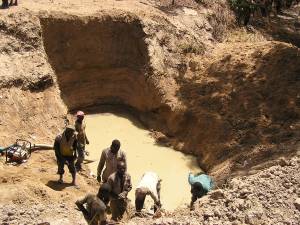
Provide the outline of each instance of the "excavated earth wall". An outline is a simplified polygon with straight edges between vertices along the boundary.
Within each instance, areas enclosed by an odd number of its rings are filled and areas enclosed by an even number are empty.
[[[232,17],[226,5],[219,5],[219,11],[209,8],[192,9],[183,7],[172,9],[166,9],[140,3],[123,1],[113,6],[114,1],[110,1],[104,6],[95,5],[94,9],[81,11],[80,4],[75,1],[71,7],[63,2],[44,5],[37,1],[36,6],[24,3],[27,9],[21,8],[11,12],[6,10],[0,17],[0,89],[0,119],[1,145],[9,145],[17,138],[24,138],[36,142],[52,142],[56,134],[61,131],[68,113],[78,109],[88,110],[92,107],[100,111],[102,105],[113,105],[132,109],[136,115],[149,129],[153,129],[153,135],[160,144],[171,145],[177,150],[196,155],[202,168],[214,176],[215,180],[223,183],[231,175],[246,175],[250,172],[279,163],[278,159],[281,155],[290,158],[299,151],[300,113],[299,79],[300,69],[300,49],[290,44],[269,41],[238,43],[217,43],[216,38],[217,24],[222,22],[225,27],[232,24]],[[73,225],[81,215],[72,208],[74,199],[88,191],[95,191],[96,183],[85,174],[81,174],[79,180],[85,184],[80,191],[64,190],[57,190],[48,179],[55,179],[55,162],[53,153],[47,153],[48,160],[39,152],[32,161],[32,168],[24,166],[18,169],[30,170],[25,180],[18,172],[12,169],[8,175],[4,171],[11,167],[3,165],[1,185],[6,191],[13,185],[31,185],[39,188],[27,190],[32,199],[43,190],[52,192],[47,194],[46,211],[50,215],[52,201],[60,202],[57,207],[66,207],[61,201],[67,202],[67,207],[76,217],[67,219]],[[192,216],[196,219],[208,220],[207,224],[225,216],[213,216],[211,212]],[[22,204],[19,199],[5,199],[12,202],[11,208],[18,208]],[[230,224],[242,222],[250,224],[244,217],[227,222]],[[223,19],[216,20],[216,12],[225,14]],[[176,215],[190,216],[188,212],[182,211]],[[291,213],[291,224],[297,219]],[[293,190],[290,202],[294,201],[295,195]],[[294,167],[298,166],[298,159],[294,159]],[[18,219],[6,216],[6,221]],[[30,200],[29,205],[38,203]],[[28,211],[28,221],[33,220],[30,216]],[[43,171],[45,177],[39,177]],[[59,217],[67,217],[65,213]],[[0,196],[7,195],[3,192]]]
[[[32,105],[27,107],[27,103],[15,101],[16,105],[22,105],[27,110],[9,108],[1,115],[18,113],[31,129],[25,130],[21,136],[41,140],[52,140],[54,135],[62,127],[66,112],[109,104],[133,108],[140,120],[151,129],[158,131],[154,135],[160,143],[170,145],[181,151],[197,155],[201,166],[207,171],[228,175],[245,163],[250,167],[275,156],[293,152],[295,141],[299,132],[299,97],[297,93],[299,86],[299,49],[290,45],[277,42],[264,42],[253,44],[220,44],[213,48],[213,29],[208,18],[209,12],[193,15],[180,12],[175,18],[158,10],[149,15],[118,10],[105,10],[91,15],[57,12],[37,12],[23,11],[3,16],[1,21],[3,45],[2,63],[4,67],[1,84],[3,88],[14,87],[2,98],[8,100],[14,89],[27,96]],[[13,133],[22,128],[10,125],[15,119],[8,120],[3,116],[6,126],[1,127],[9,133]],[[38,132],[40,121],[47,121],[46,132]],[[3,137],[5,144],[13,140]],[[33,124],[26,121],[31,116]],[[192,19],[192,23],[187,24],[187,19]],[[34,99],[41,98],[42,104]],[[286,142],[285,148],[279,146]]]
[[[153,84],[147,81],[147,72],[149,72],[149,55],[147,46],[144,39],[146,35],[143,30],[142,25],[140,20],[132,15],[128,15],[112,18],[107,15],[100,17],[85,17],[63,16],[60,18],[42,18],[41,22],[44,44],[46,52],[58,78],[58,82],[62,95],[64,101],[70,110],[90,106],[105,104],[122,104],[131,106],[139,110],[147,111],[152,109],[160,103],[156,98]]]

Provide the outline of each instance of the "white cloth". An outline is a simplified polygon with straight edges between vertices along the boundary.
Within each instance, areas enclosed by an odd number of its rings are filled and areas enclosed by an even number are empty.
[[[137,189],[146,189],[150,192],[151,198],[153,194],[155,198],[155,200],[158,200],[157,185],[159,181],[159,178],[157,174],[153,172],[145,172],[143,176],[137,187]]]

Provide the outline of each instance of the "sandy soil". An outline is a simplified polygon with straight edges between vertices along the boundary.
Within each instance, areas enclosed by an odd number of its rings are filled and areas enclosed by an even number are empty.
[[[4,157],[1,157],[0,180],[1,191],[0,196],[1,201],[0,205],[1,211],[0,217],[1,224],[36,224],[44,222],[48,222],[51,224],[87,224],[79,211],[75,209],[74,200],[82,197],[87,193],[95,193],[99,187],[96,180],[88,177],[83,174],[76,176],[81,189],[77,189],[70,185],[71,181],[71,177],[66,167],[65,184],[60,186],[57,182],[58,179],[56,162],[53,149],[42,152],[34,152],[28,162],[17,166],[13,165],[4,165]]]
[[[278,191],[283,194],[288,187],[276,187],[281,174],[286,174],[287,182],[299,187],[299,179],[295,173],[298,167],[298,159],[289,160],[299,151],[300,113],[299,78],[300,64],[299,49],[291,44],[252,38],[257,32],[238,32],[225,43],[219,42],[233,24],[233,17],[224,1],[213,2],[205,6],[186,5],[189,1],[180,1],[178,7],[167,7],[166,2],[150,1],[30,1],[20,2],[20,6],[1,11],[0,20],[0,133],[0,146],[11,144],[16,138],[21,137],[36,142],[52,143],[55,136],[62,129],[67,112],[83,107],[111,104],[129,108],[154,134],[157,140],[178,150],[196,155],[201,167],[214,176],[217,182],[229,182],[228,178],[233,175],[247,175],[235,179],[250,186],[258,179],[257,188],[263,188],[262,183],[269,182],[270,192],[265,192],[270,197],[254,198],[245,209],[239,209],[240,218],[225,217],[223,213],[233,214],[239,206],[235,206],[229,210],[224,197],[210,203],[212,208],[219,204],[221,214],[201,211],[201,203],[190,221],[212,224],[217,221],[224,221],[229,224],[296,224],[299,193],[293,191],[285,197],[287,204],[280,204],[279,199],[271,197]],[[2,216],[5,223],[16,224],[25,217],[21,224],[48,220],[55,224],[68,224],[85,223],[73,207],[74,201],[83,193],[97,189],[95,181],[83,174],[78,177],[83,189],[77,190],[67,187],[60,191],[53,190],[47,183],[56,178],[53,152],[34,154],[27,164],[15,167],[1,163],[1,200],[2,208],[8,208]],[[151,221],[147,224],[175,224],[181,220],[183,224],[191,215],[184,209],[168,217],[168,213],[162,218],[167,222]],[[280,175],[257,178],[268,171],[256,175],[249,175],[275,165],[274,170],[280,170]],[[233,198],[242,204],[238,196],[244,192],[237,187],[244,186],[232,183],[234,192]],[[279,212],[277,217],[267,212],[267,209],[285,212],[289,219]],[[283,155],[288,161],[282,168],[277,165]],[[258,203],[263,213],[250,212]],[[45,213],[40,211],[38,204],[45,205]],[[241,41],[233,41],[238,33]],[[53,216],[66,209],[60,217]],[[250,193],[260,193],[251,189]],[[258,223],[253,217],[261,219]],[[75,217],[68,217],[70,212]]]

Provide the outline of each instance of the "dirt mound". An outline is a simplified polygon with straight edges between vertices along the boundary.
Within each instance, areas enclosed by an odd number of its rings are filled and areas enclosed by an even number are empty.
[[[96,193],[97,189],[97,185],[95,179],[90,178],[84,173],[77,176],[80,185],[80,189],[76,189],[70,185],[71,181],[71,175],[66,171],[65,181],[65,185],[60,185],[56,182],[58,178],[56,171],[57,167],[53,150],[39,152],[34,152],[29,160],[25,163],[18,166],[8,165],[3,165],[1,159],[0,178],[0,183],[1,189],[0,196],[1,200],[0,207],[1,211],[0,218],[1,224],[36,224],[44,222],[50,222],[50,224],[86,224],[80,212],[75,209],[75,200],[83,196],[87,193]]]
[[[163,225],[174,224],[178,225],[219,224],[250,224],[254,225],[259,224],[287,224],[296,225],[299,221],[299,185],[300,180],[299,173],[300,159],[298,155],[290,160],[281,159],[280,164],[261,171],[255,175],[245,176],[233,179],[222,189],[217,189],[211,192],[206,196],[197,201],[195,211],[190,211],[187,209],[181,209],[174,213],[166,216],[165,218],[155,219],[148,218],[142,219],[135,218],[128,224],[133,225],[156,225],[158,224]]]

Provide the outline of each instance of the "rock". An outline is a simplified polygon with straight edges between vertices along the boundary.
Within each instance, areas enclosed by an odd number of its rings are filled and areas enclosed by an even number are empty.
[[[214,212],[210,209],[206,209],[206,210],[203,214],[205,219],[209,219],[207,218],[212,217],[214,216]]]
[[[210,197],[215,200],[222,199],[224,198],[224,194],[223,190],[219,189],[215,190],[210,192]]]
[[[300,198],[297,198],[294,202],[294,204],[297,210],[298,209],[300,212]]]
[[[249,189],[245,188],[243,188],[240,192],[240,196],[239,197],[243,199],[246,198],[247,198],[247,197],[251,192]]]
[[[9,216],[13,216],[15,213],[16,212],[10,211],[6,214]]]
[[[278,164],[279,162],[279,165],[283,167],[289,165],[289,163],[286,159],[282,157],[281,159],[280,157]]]
[[[248,224],[254,225],[256,221],[255,216],[252,214],[247,214],[245,218],[245,223]]]
[[[236,204],[236,205],[239,210],[243,210],[245,207],[245,201],[242,199],[239,199],[235,200],[234,204]]]

